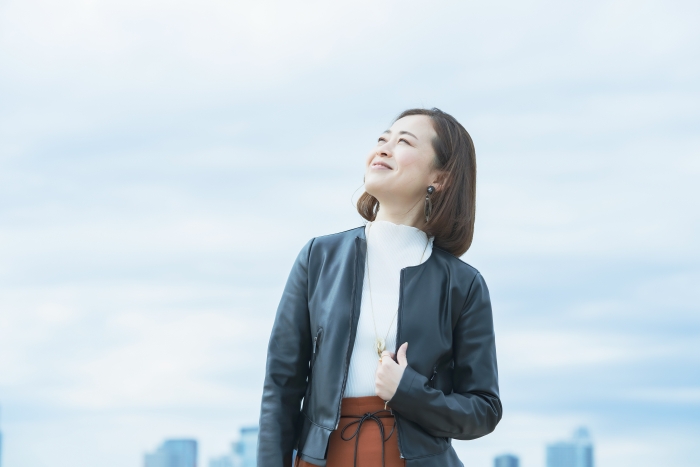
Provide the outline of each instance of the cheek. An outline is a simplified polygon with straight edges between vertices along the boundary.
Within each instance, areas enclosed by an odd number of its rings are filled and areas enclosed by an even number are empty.
[[[369,151],[365,159],[365,165],[367,168],[372,160],[373,160],[376,153],[376,151],[372,150],[370,151]]]
[[[423,158],[416,150],[410,149],[412,150],[404,150],[394,156],[401,170],[410,171],[422,170],[423,166]]]

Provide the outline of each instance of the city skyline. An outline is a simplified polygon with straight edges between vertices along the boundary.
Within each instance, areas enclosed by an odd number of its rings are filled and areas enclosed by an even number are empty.
[[[518,457],[512,454],[503,454],[498,456],[494,460],[493,467],[520,467],[520,463]]]
[[[214,457],[209,460],[209,467],[256,467],[257,459],[257,442],[259,430],[258,426],[247,426],[240,428],[239,439],[231,444],[231,451],[223,456]]]
[[[144,454],[143,467],[198,467],[198,442],[193,439],[166,439],[154,452]]]
[[[594,447],[588,430],[584,427],[579,427],[573,433],[570,439],[558,441],[547,445],[546,467],[594,467]]]
[[[594,447],[588,428],[580,426],[574,430],[572,436],[568,439],[563,439],[559,441],[542,443],[546,451],[546,464],[542,467],[594,467]],[[191,439],[186,440],[178,439],[166,439],[155,452],[144,456],[144,467],[194,467],[198,465],[196,456],[198,441]],[[208,467],[256,467],[256,454],[257,438],[259,430],[257,426],[241,427],[238,440],[231,443],[231,449],[229,453],[216,457],[211,457],[208,462]],[[492,467],[520,467],[520,458],[514,454],[507,453],[494,456]]]

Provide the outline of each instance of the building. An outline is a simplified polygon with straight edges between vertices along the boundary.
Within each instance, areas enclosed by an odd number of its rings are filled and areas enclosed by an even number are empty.
[[[576,430],[571,440],[557,442],[547,445],[546,452],[547,467],[594,467],[593,454],[593,445],[587,429],[582,427]]]
[[[226,455],[219,457],[210,459],[209,467],[234,467],[234,458],[230,455]]]
[[[257,448],[259,428],[257,426],[241,428],[239,440],[232,445],[234,454],[237,461],[235,467],[257,467]]]
[[[519,467],[519,458],[514,455],[509,454],[505,454],[499,456],[494,459],[494,467]]]
[[[144,455],[144,467],[197,467],[197,441],[189,439],[176,439],[174,440],[167,440],[153,453]]]
[[[231,444],[231,454],[210,459],[209,463],[209,467],[257,467],[257,448],[259,428],[257,426],[241,427],[239,440]]]

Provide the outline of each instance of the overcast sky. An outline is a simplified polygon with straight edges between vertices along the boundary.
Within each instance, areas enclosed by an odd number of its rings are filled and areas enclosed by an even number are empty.
[[[257,423],[267,341],[281,291],[295,256],[309,238],[363,225],[352,204],[362,191],[363,159],[380,134],[404,108],[436,106],[460,119],[475,141],[479,174],[475,241],[463,258],[482,272],[492,293],[504,418],[494,433],[477,441],[453,443],[467,466],[490,467],[494,455],[509,451],[520,456],[522,467],[544,467],[544,446],[585,424],[595,440],[597,466],[697,466],[700,434],[700,50],[700,3],[691,1],[494,2],[338,1],[332,2],[133,0],[7,0],[0,2],[0,393],[3,467],[134,467],[166,437],[194,437],[200,441],[200,464],[226,452],[241,426]]]

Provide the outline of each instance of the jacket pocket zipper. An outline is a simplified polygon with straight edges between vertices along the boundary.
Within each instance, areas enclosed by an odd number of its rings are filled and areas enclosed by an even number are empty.
[[[319,342],[322,333],[322,329],[320,326],[317,331],[317,333],[313,340],[313,346],[311,363],[311,367],[313,367],[317,354],[317,350]]]
[[[438,365],[436,364],[433,369],[433,372],[429,380],[429,383],[430,387],[435,388],[435,381],[434,379],[437,373],[437,371]]]

